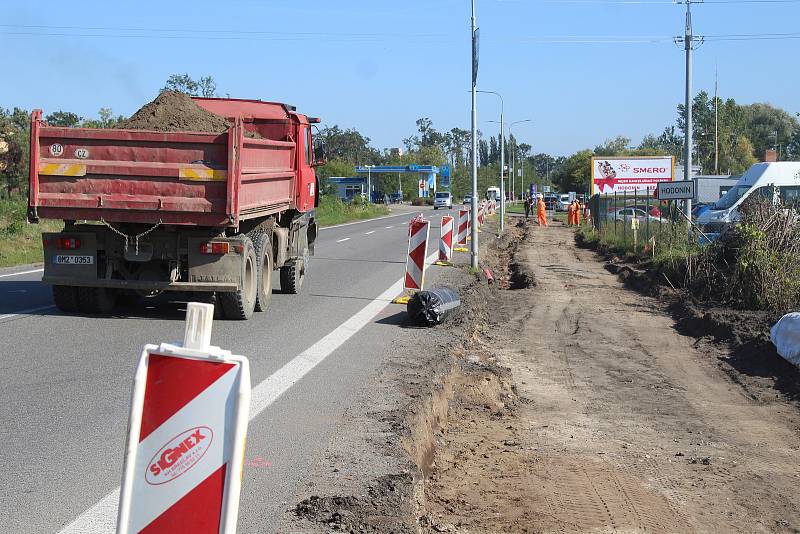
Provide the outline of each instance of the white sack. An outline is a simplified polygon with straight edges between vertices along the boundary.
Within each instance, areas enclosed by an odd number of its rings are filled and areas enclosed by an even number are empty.
[[[794,364],[800,366],[800,312],[793,312],[783,316],[771,329],[771,340],[776,347],[779,354],[784,358]]]

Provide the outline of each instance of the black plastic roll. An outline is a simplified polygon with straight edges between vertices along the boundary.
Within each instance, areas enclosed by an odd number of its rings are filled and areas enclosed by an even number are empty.
[[[460,306],[460,299],[457,291],[449,287],[444,286],[440,286],[423,291],[419,291],[411,297],[407,305],[407,312],[411,320],[416,324],[422,326],[430,326],[442,323],[454,316]]]

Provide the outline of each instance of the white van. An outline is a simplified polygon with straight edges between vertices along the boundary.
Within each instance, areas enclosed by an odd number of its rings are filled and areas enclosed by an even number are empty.
[[[486,199],[491,201],[495,201],[499,202],[501,199],[500,187],[492,186],[487,189],[486,195]]]
[[[720,234],[725,227],[740,220],[739,208],[746,199],[755,194],[768,198],[773,202],[796,206],[800,205],[800,162],[773,162],[769,163],[757,163],[745,172],[734,186],[720,199],[699,215],[696,222],[703,232],[713,238]]]

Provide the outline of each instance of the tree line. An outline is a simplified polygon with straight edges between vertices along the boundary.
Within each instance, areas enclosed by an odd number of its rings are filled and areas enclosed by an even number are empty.
[[[702,91],[693,100],[692,106],[693,120],[693,165],[701,165],[703,174],[741,174],[756,162],[764,159],[767,150],[775,149],[779,161],[800,161],[800,124],[798,116],[766,103],[740,104],[731,98],[724,100]],[[632,147],[630,139],[621,135],[591,149],[580,150],[562,160],[553,178],[561,191],[588,191],[590,187],[592,156],[601,156],[672,155],[680,165],[684,160],[685,105],[677,105],[677,117],[674,125],[667,126],[660,134],[649,134],[644,137],[638,146]]]

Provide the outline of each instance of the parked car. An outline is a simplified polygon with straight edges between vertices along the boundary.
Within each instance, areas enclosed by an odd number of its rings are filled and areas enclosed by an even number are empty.
[[[472,196],[470,195],[465,195],[463,199],[463,204],[466,205],[470,205],[472,201]]]
[[[624,208],[616,211],[613,218],[618,221],[627,222],[635,218],[641,222],[645,222],[649,219],[652,222],[660,223],[662,219],[649,214],[642,209],[634,208]]]
[[[452,207],[452,194],[449,192],[436,192],[434,199],[434,211],[440,208],[451,209]]]
[[[390,202],[393,203],[401,203],[403,200],[403,194],[400,192],[395,192],[390,195]]]
[[[557,210],[559,203],[559,198],[557,195],[549,194],[545,194],[543,199],[547,210]]]

